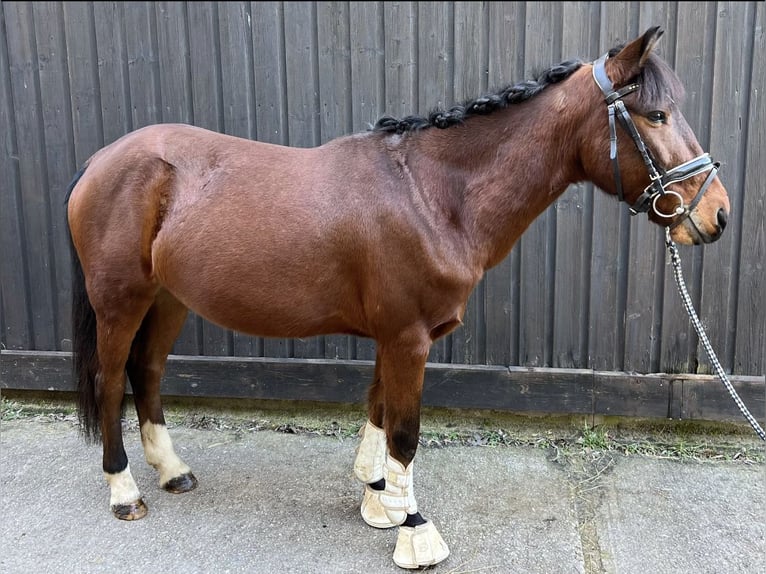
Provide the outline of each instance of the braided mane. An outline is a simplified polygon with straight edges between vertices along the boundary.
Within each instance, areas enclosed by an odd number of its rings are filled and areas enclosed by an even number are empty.
[[[527,80],[517,84],[507,86],[494,93],[487,94],[454,106],[448,110],[436,109],[431,111],[427,117],[412,115],[399,119],[388,116],[381,117],[372,129],[373,131],[400,134],[432,127],[443,129],[463,123],[469,117],[480,115],[486,115],[514,104],[527,101],[548,86],[565,80],[583,65],[582,60],[568,60],[552,67],[538,76],[536,80]]]

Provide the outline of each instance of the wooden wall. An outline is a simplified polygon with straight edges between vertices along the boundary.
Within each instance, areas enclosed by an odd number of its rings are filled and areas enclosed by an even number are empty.
[[[595,59],[609,48],[658,24],[666,29],[658,49],[677,71],[688,91],[683,110],[703,147],[724,164],[720,174],[730,193],[733,217],[723,239],[705,247],[680,247],[687,284],[720,360],[730,374],[758,377],[766,371],[765,228],[766,68],[763,2],[4,2],[0,3],[0,229],[0,344],[5,351],[70,351],[70,265],[64,217],[64,190],[79,164],[100,147],[141,126],[162,122],[184,122],[243,137],[293,146],[314,146],[337,136],[364,130],[383,114],[401,116],[443,106],[525,78],[566,58]],[[683,310],[665,257],[662,231],[590,185],[573,186],[528,229],[507,259],[487,274],[470,299],[464,327],[434,345],[430,360],[439,363],[647,373],[707,373],[710,364]],[[357,360],[374,359],[373,342],[343,335],[299,340],[266,340],[235,334],[191,316],[174,350],[180,355]]]

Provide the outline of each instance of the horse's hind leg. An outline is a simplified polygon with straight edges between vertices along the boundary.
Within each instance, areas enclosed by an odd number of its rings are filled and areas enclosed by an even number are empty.
[[[123,442],[121,417],[125,388],[125,369],[134,336],[151,302],[150,295],[145,298],[133,297],[127,292],[112,295],[108,300],[113,304],[95,304],[97,328],[97,349],[100,365],[95,381],[95,394],[100,420],[100,427],[103,446],[103,471],[110,488],[110,506],[115,516],[124,520],[136,520],[146,515],[147,510],[130,470]]]
[[[160,384],[167,358],[187,316],[187,308],[165,290],[161,290],[146,315],[134,340],[127,366],[128,375],[133,391],[139,422],[142,442],[147,462],[158,470],[161,488],[173,493],[188,492],[196,487],[197,481],[189,468],[176,454],[166,427],[160,393]]]

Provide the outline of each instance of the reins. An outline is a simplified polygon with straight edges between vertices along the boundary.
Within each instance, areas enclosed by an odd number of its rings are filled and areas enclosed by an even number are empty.
[[[617,196],[620,202],[625,202],[618,158],[616,119],[630,135],[645,163],[651,182],[629,209],[632,216],[652,209],[661,218],[678,218],[665,228],[665,240],[671,259],[674,277],[684,306],[718,377],[722,382],[742,414],[760,438],[766,441],[766,433],[749,411],[736,392],[719,362],[694,308],[683,278],[678,250],[670,235],[670,231],[689,217],[714,179],[720,166],[706,153],[666,171],[656,165],[649,150],[643,141],[622,99],[639,88],[640,84],[632,83],[616,90],[605,72],[605,63],[608,58],[608,52],[593,63],[593,78],[605,97],[608,109],[610,142],[610,155]],[[709,173],[693,200],[686,206],[680,193],[666,189],[667,185],[685,180],[709,170]],[[657,200],[668,195],[676,196],[679,203],[671,214],[658,210]]]
[[[740,411],[760,438],[766,441],[766,433],[749,411],[736,392],[719,362],[694,308],[683,278],[680,257],[676,246],[670,236],[670,228],[665,227],[665,240],[671,259],[674,277],[684,306],[717,375],[738,407]]]

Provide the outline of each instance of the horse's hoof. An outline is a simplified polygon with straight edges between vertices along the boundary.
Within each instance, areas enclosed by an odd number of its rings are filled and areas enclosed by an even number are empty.
[[[449,549],[431,521],[414,527],[400,526],[393,559],[397,566],[408,569],[415,569],[436,564],[447,558],[449,554]]]
[[[369,525],[375,528],[384,529],[390,528],[398,525],[404,522],[407,516],[405,511],[398,511],[386,510],[381,503],[380,496],[384,491],[380,490],[376,490],[367,485],[365,486],[364,497],[361,506],[361,514],[364,521]],[[401,515],[399,522],[393,522],[389,515],[394,515],[395,519]]]
[[[140,519],[146,516],[149,510],[141,498],[127,504],[122,504],[112,505],[111,509],[115,517],[121,520],[131,521]]]
[[[196,477],[190,472],[181,475],[170,480],[163,485],[162,488],[171,493],[178,494],[188,492],[194,489],[198,484]]]

